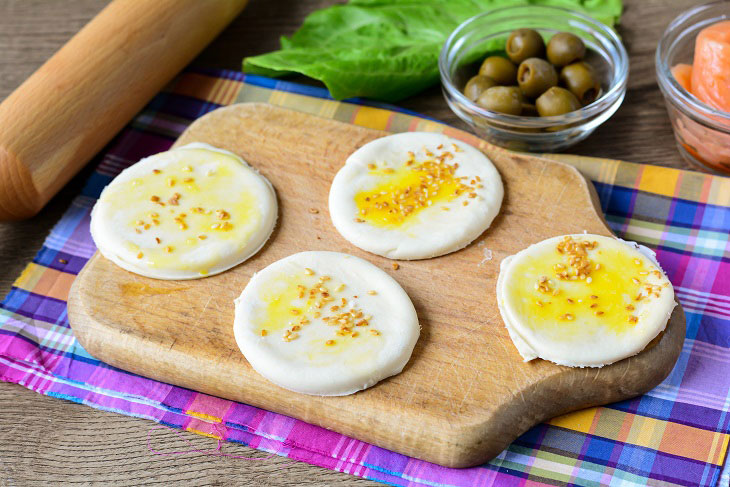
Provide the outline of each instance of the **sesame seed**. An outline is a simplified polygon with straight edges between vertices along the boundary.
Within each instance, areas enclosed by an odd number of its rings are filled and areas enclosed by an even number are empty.
[[[152,173],[153,172],[155,174],[160,174],[162,171],[158,169],[153,169]]]
[[[305,274],[310,275],[310,276],[315,274],[315,272],[313,270],[309,268],[305,268]]]
[[[631,311],[635,310],[635,307],[632,305],[630,304],[626,306],[626,310]]]
[[[341,284],[335,288],[335,292],[342,292],[345,288],[345,284]]]
[[[469,202],[467,201],[465,201],[461,204],[463,204],[463,206],[468,206]]]
[[[378,293],[374,290],[369,290],[367,293],[370,295],[375,295]]]
[[[198,235],[198,239],[203,240],[204,240],[208,237],[206,235],[202,234],[200,235]]]
[[[309,211],[309,213],[314,214],[318,214],[319,212],[319,210],[315,208],[311,208],[307,211]]]
[[[598,299],[598,296],[596,295],[591,295],[590,298],[593,299]]]
[[[166,246],[164,250],[166,251],[164,252],[171,253],[173,251],[173,247],[169,246]]]
[[[294,315],[298,315],[302,312],[300,310],[296,308],[292,308],[291,310],[290,308],[290,313]]]
[[[400,267],[401,266],[397,263],[393,263],[392,265],[392,269],[394,270],[398,270]]]
[[[155,237],[155,240],[157,244],[160,244],[161,243],[161,239],[159,237]]]
[[[62,264],[66,264],[69,262],[66,259],[60,258],[59,257],[58,262]]]
[[[380,335],[380,333],[379,331],[374,329],[370,329],[369,331],[372,335],[376,336]]]
[[[184,178],[183,181],[185,183],[192,183],[194,180],[194,178]]]
[[[262,337],[263,336],[266,336],[268,333],[266,329],[262,329],[260,333]]]
[[[191,172],[192,170],[193,169],[189,166],[184,166],[182,169],[183,172]]]
[[[590,308],[596,308],[598,306],[597,303],[592,303],[590,306]]]
[[[638,317],[637,317],[634,315],[630,315],[628,318],[629,323],[636,323],[638,321]]]
[[[567,302],[571,304],[574,304],[574,300],[570,298],[567,298]]]
[[[359,218],[354,218],[354,221],[357,223],[364,223],[364,220]]]
[[[574,315],[571,314],[571,313],[567,313],[563,315],[562,314],[561,319],[564,319],[570,321],[574,320]]]
[[[604,314],[604,312],[602,311],[596,311],[595,314],[596,316],[600,316]]]
[[[358,336],[359,336],[359,332],[353,332],[351,335],[352,338],[354,338]]]
[[[175,179],[173,178],[168,178],[167,180],[167,184],[169,187],[173,187],[175,184]]]
[[[144,254],[141,252],[140,251],[137,255],[138,260],[139,259],[143,258]]]
[[[640,284],[640,283],[639,279],[635,278],[632,278],[632,282],[635,284]]]
[[[377,168],[376,164],[372,163],[370,163],[367,165],[368,169],[373,170],[375,170]]]
[[[334,340],[328,340],[324,343],[328,346],[330,346],[335,345],[336,341]]]
[[[299,331],[301,328],[301,326],[297,325],[295,325],[291,327],[292,331]]]

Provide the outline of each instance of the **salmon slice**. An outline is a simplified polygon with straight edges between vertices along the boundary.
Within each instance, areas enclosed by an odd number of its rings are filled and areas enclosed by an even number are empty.
[[[702,30],[697,37],[695,45],[694,62],[691,77],[691,92],[705,103],[719,110],[730,112],[730,21],[721,21]]]
[[[671,68],[671,72],[677,81],[687,92],[691,92],[691,86],[692,66],[687,64],[677,64]]]

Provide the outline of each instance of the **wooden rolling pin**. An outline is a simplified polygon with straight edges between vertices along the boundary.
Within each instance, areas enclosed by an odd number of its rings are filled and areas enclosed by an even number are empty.
[[[84,165],[176,74],[200,52],[245,6],[247,0],[115,0],[104,9],[0,105],[0,221],[24,219],[35,215],[68,180]]]

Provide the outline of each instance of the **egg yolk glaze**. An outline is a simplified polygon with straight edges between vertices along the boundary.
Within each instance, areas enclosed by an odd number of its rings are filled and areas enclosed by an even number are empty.
[[[550,343],[557,348],[573,344],[576,348],[603,342],[608,346],[615,338],[617,350],[626,345],[625,341],[637,340],[645,345],[664,328],[674,306],[672,287],[665,275],[647,256],[623,242],[608,237],[575,235],[546,241],[529,248],[516,256],[504,269],[506,276],[500,276],[504,312],[512,332],[516,332],[537,350],[540,344]],[[577,365],[600,365],[604,364],[581,363]]]
[[[246,359],[259,374],[280,387],[300,393],[327,396],[347,395],[368,388],[383,379],[400,373],[409,359],[420,332],[415,308],[402,287],[382,269],[360,258],[336,252],[306,251],[290,255],[272,263],[254,275],[235,301],[234,336],[237,344]]]
[[[253,324],[255,332],[266,340],[273,340],[292,344],[289,350],[293,357],[306,357],[308,363],[316,365],[328,365],[345,357],[344,365],[354,365],[366,363],[369,357],[374,356],[383,345],[383,337],[373,320],[360,306],[361,296],[352,294],[345,283],[333,279],[326,275],[318,276],[314,270],[306,268],[297,274],[280,274],[260,290],[259,300],[266,305],[260,307],[254,317]],[[370,295],[377,294],[372,290]]]
[[[415,220],[418,213],[440,202],[442,210],[448,211],[448,206],[442,205],[451,202],[462,196],[477,198],[476,189],[483,187],[478,176],[471,178],[465,176],[457,177],[455,174],[459,164],[446,162],[454,158],[452,152],[445,150],[441,144],[436,153],[426,150],[427,160],[417,161],[414,152],[408,152],[408,158],[398,167],[380,167],[375,162],[368,164],[369,174],[382,180],[375,186],[367,190],[359,192],[354,196],[358,211],[355,222],[367,222],[376,226],[388,228],[403,226]],[[468,205],[468,199],[461,204]]]
[[[92,214],[92,235],[104,255],[140,269],[150,270],[150,274],[171,272],[171,278],[201,277],[220,270],[221,265],[229,267],[259,248],[262,242],[252,242],[252,238],[262,232],[264,242],[276,218],[263,212],[275,213],[275,197],[269,184],[236,156],[222,151],[199,148],[182,148],[155,155],[126,170],[105,189]],[[162,274],[149,277],[168,277]]]

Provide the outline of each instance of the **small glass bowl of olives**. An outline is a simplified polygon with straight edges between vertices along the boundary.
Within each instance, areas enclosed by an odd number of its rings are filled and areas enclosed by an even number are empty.
[[[628,56],[618,37],[611,28],[581,13],[557,7],[529,5],[491,10],[465,21],[450,35],[440,54],[439,66],[444,96],[451,109],[479,135],[489,142],[514,150],[537,152],[546,152],[562,150],[584,139],[617,110],[625,96],[628,74]]]

